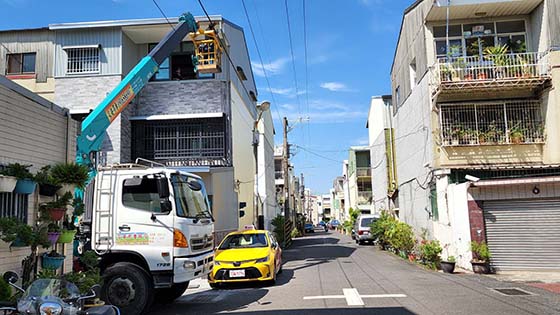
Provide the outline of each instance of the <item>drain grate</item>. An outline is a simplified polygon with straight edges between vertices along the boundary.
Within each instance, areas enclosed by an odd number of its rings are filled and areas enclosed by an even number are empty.
[[[533,294],[524,290],[517,288],[495,288],[492,290],[494,290],[501,294],[509,296],[522,296],[533,295]]]

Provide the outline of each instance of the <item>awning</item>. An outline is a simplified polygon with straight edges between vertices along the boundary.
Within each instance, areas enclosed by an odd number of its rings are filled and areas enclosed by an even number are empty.
[[[535,184],[558,183],[560,182],[560,176],[547,176],[545,177],[533,177],[523,178],[503,179],[481,180],[476,182],[472,182],[472,187],[484,187],[497,186],[512,185]]]

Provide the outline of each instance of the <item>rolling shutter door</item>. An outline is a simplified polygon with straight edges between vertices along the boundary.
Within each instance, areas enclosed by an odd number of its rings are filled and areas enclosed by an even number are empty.
[[[560,200],[524,200],[490,201],[484,202],[483,206],[488,246],[492,255],[491,262],[494,267],[499,270],[548,269],[560,269]]]

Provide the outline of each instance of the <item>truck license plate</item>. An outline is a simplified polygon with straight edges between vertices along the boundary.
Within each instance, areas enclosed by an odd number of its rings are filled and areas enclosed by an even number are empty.
[[[245,270],[230,270],[229,272],[229,276],[232,278],[241,278],[245,277]]]

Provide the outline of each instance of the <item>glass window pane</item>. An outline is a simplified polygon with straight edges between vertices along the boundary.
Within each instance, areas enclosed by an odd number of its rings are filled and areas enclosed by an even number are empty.
[[[35,73],[35,68],[36,54],[34,53],[25,53],[27,54],[23,54],[23,66],[22,64],[23,71],[21,72],[28,73]]]
[[[467,56],[475,56],[480,55],[480,50],[478,38],[469,38],[465,40],[466,44],[466,50]]]
[[[437,38],[445,38],[446,36],[446,26],[434,26],[433,29],[434,37]],[[451,37],[460,36],[462,35],[461,26],[462,25],[449,25],[449,36]]]
[[[159,68],[161,69],[156,73],[155,78],[157,80],[169,80],[169,69],[163,69]]]
[[[445,57],[446,53],[446,41],[444,40],[436,40],[436,53],[438,57],[442,56]]]
[[[134,182],[138,179],[131,179],[124,180],[123,187],[122,201],[124,206],[140,210],[152,212],[161,213],[161,208],[160,199],[157,187],[157,180],[154,178],[151,179],[147,178],[142,178],[140,183]]]
[[[509,44],[510,50],[514,52],[515,53],[523,53],[527,52],[527,47],[526,42],[525,35],[511,35],[511,40]]]
[[[7,55],[8,63],[7,74],[16,74],[21,73],[21,67],[22,61],[21,54],[9,54]]]
[[[468,24],[464,25],[464,31],[468,32],[470,31],[472,35],[493,34],[494,32],[494,24],[492,23],[477,23],[475,24]]]
[[[508,33],[525,32],[525,21],[521,20],[520,21],[516,21],[498,22],[496,24],[497,29],[497,33]]]
[[[482,47],[482,52],[484,52],[484,49],[487,47],[495,46],[495,38],[492,36],[486,36],[484,37],[480,37],[480,44]]]
[[[463,53],[462,40],[458,39],[453,39],[449,41],[450,46],[449,48],[449,52],[451,56],[462,56]],[[437,40],[436,43],[436,53],[438,57],[441,57],[446,55],[446,41],[444,40]]]

